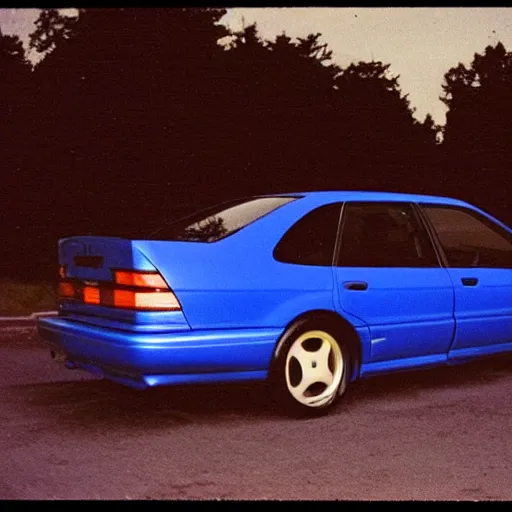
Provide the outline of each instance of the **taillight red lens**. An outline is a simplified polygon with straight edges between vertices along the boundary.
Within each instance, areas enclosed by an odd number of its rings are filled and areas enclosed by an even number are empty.
[[[157,273],[138,272],[126,271],[115,271],[114,276],[115,283],[120,285],[138,287],[144,287],[162,289],[168,289],[168,286],[161,275]]]
[[[100,304],[100,289],[96,287],[89,286],[85,286],[83,290],[83,299],[85,304],[89,304],[98,305]]]
[[[58,291],[58,293],[59,297],[64,298],[74,298],[75,296],[75,289],[72,283],[68,282],[59,282]]]

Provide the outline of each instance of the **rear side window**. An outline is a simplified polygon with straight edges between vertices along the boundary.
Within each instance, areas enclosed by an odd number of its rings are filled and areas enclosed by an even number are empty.
[[[512,236],[500,226],[475,211],[460,207],[433,205],[424,205],[423,209],[435,229],[450,266],[462,268],[467,267],[505,268],[512,268]]]
[[[341,202],[320,207],[308,213],[298,221],[288,230],[274,249],[274,258],[281,262],[294,264],[318,266],[332,266],[333,262],[334,250],[341,209]]]
[[[299,198],[288,196],[266,196],[234,201],[221,204],[207,210],[204,210],[174,222],[152,234],[148,238],[162,240],[196,242],[214,242],[231,235],[280,207]]]
[[[344,209],[338,266],[358,267],[440,267],[435,251],[429,237],[411,204],[405,203],[355,203],[346,203]]]

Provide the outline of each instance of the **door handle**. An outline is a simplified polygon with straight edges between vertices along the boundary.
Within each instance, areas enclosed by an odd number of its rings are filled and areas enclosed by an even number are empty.
[[[465,286],[476,286],[478,282],[478,279],[476,278],[472,278],[466,277],[468,278],[461,278],[462,284]]]
[[[368,289],[368,284],[369,283],[360,281],[361,282],[345,282],[344,284],[344,288],[348,290],[360,291],[364,291]]]

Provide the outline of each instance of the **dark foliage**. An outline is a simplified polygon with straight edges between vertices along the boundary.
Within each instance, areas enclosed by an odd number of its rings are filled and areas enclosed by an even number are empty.
[[[443,148],[446,155],[447,189],[472,201],[479,203],[488,210],[512,224],[511,182],[512,156],[512,134],[510,127],[512,116],[512,53],[507,52],[502,44],[498,43],[495,47],[488,46],[482,55],[476,53],[469,69],[462,64],[449,70],[445,77],[442,100],[449,108],[444,134]]]
[[[254,24],[232,35],[219,23],[224,9],[174,8],[80,9],[78,18],[65,18],[53,9],[43,9],[29,44],[43,57],[32,71],[18,39],[0,34],[0,69],[3,179],[1,211],[5,243],[0,251],[3,275],[51,276],[56,266],[56,239],[69,235],[89,233],[132,237],[159,227],[167,220],[214,202],[251,194],[319,189],[362,189],[449,194],[468,199],[505,218],[509,207],[506,184],[512,148],[507,122],[511,117],[511,58],[502,45],[487,48],[483,56],[477,54],[469,70],[460,64],[445,75],[444,100],[450,108],[442,146],[435,142],[439,129],[429,116],[419,123],[388,64],[362,61],[343,69],[331,62],[331,53],[318,33],[293,41],[283,33],[272,41],[262,41]],[[223,38],[230,41],[226,47],[217,42]]]

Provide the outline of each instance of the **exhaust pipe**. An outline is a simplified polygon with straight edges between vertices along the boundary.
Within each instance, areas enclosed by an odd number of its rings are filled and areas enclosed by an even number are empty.
[[[50,349],[50,355],[53,360],[60,364],[64,364],[67,369],[75,369],[76,367],[74,363],[68,360],[66,355],[63,351],[57,350],[52,349],[51,351]]]
[[[50,350],[50,354],[51,358],[55,360],[58,363],[64,363],[66,360],[66,356],[63,351],[53,350],[54,349]]]

